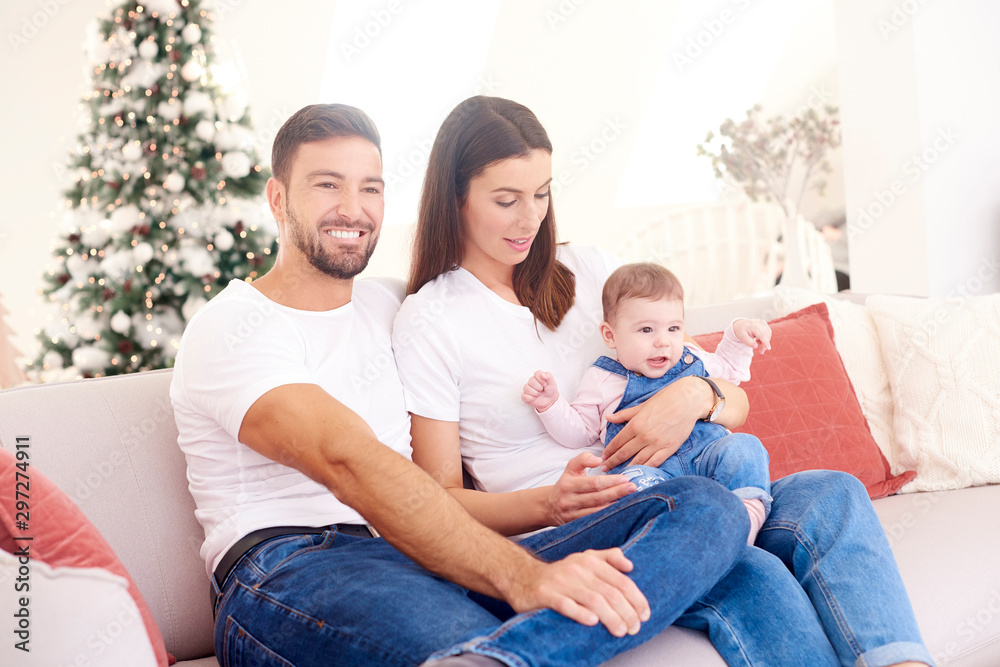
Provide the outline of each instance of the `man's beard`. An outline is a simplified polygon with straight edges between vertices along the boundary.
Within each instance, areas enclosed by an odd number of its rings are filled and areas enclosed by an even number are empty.
[[[342,227],[344,229],[359,230],[365,232],[366,243],[356,252],[348,250],[338,255],[334,255],[324,248],[319,236],[324,233],[313,227],[314,235],[309,235],[309,226],[304,224],[292,207],[286,204],[285,210],[291,241],[297,249],[301,251],[312,266],[327,275],[342,280],[347,280],[356,276],[366,268],[378,241],[378,235],[373,234],[373,226],[350,225]]]

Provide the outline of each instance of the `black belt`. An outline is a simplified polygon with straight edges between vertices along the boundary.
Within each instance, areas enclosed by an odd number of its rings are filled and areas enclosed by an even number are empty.
[[[225,553],[215,570],[213,576],[219,589],[221,590],[229,574],[238,562],[250,551],[255,547],[266,541],[279,536],[302,534],[321,534],[328,531],[333,530],[341,534],[367,538],[378,537],[377,532],[368,525],[360,524],[342,524],[320,527],[279,526],[266,528],[251,532],[240,539]],[[214,585],[211,589],[211,599],[214,616],[217,595]]]

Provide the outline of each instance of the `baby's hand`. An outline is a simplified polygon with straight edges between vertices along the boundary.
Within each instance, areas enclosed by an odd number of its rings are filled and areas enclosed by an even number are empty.
[[[771,335],[771,329],[765,320],[757,319],[742,319],[734,322],[733,325],[734,333],[741,342],[753,349],[759,349],[761,353],[771,349],[770,343]]]
[[[536,371],[524,386],[522,396],[522,400],[533,407],[539,412],[544,412],[558,399],[559,395],[554,379],[551,373],[540,371]]]

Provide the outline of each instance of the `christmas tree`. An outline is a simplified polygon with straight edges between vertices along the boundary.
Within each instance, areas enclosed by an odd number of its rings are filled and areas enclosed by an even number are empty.
[[[24,377],[15,360],[21,356],[9,339],[12,333],[4,319],[8,312],[4,307],[0,298],[0,389],[14,386],[24,381]]]
[[[70,160],[67,214],[42,291],[56,311],[38,337],[43,348],[29,368],[35,379],[65,379],[67,375],[100,376],[172,366],[184,325],[194,312],[235,278],[249,280],[267,271],[274,258],[275,232],[261,195],[270,172],[259,164],[244,93],[224,90],[216,83],[211,16],[199,0],[146,0],[121,3],[94,25],[88,41],[92,89],[82,100],[88,123]]]

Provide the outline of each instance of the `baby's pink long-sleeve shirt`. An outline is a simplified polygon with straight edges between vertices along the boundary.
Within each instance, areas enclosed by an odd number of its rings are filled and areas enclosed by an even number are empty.
[[[546,411],[537,413],[551,436],[566,448],[579,449],[603,442],[607,424],[607,416],[615,412],[627,385],[626,377],[593,366],[584,373],[576,395],[571,402],[560,396]],[[687,342],[688,349],[702,360],[709,377],[722,379],[735,384],[749,380],[753,349],[738,340],[731,324],[725,330],[723,337],[714,353],[707,352]]]

